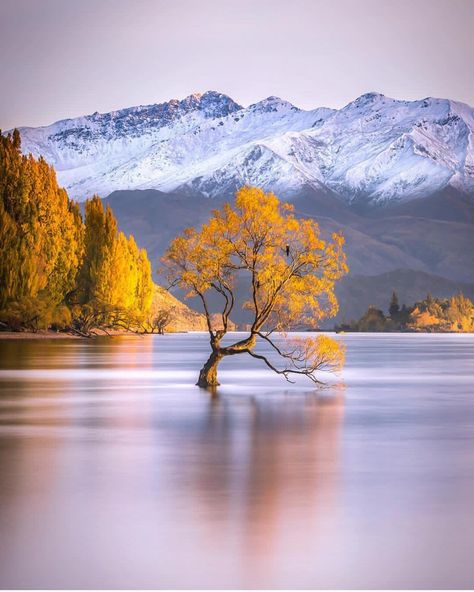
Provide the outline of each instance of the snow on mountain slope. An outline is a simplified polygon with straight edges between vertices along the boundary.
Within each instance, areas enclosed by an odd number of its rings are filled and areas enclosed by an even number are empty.
[[[373,93],[361,97],[338,112],[320,128],[309,135],[321,142],[321,153],[327,155],[324,164],[324,180],[327,185],[350,201],[363,199],[374,202],[390,199],[411,199],[432,193],[448,185],[452,176],[458,171],[463,170],[470,131],[468,124],[452,111],[451,101],[440,99],[428,99],[410,102],[393,100]]]
[[[117,189],[154,189],[202,194],[211,197],[232,192],[240,185],[247,183],[273,190],[289,199],[306,187],[329,190],[350,203],[379,203],[408,200],[429,195],[450,185],[461,191],[474,192],[474,110],[466,105],[443,99],[430,98],[419,101],[397,101],[372,92],[364,95],[339,110],[319,109],[304,111],[276,97],[270,97],[245,109],[225,95],[210,91],[202,95],[195,94],[183,100],[66,120],[41,128],[20,128],[23,150],[37,156],[41,154],[57,168],[59,180],[75,198],[82,199],[94,193],[104,196]]]

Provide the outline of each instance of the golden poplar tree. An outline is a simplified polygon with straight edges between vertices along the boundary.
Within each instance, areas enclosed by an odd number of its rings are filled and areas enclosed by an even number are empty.
[[[0,136],[0,245],[2,256],[0,262],[0,307],[23,311],[25,317],[34,316],[39,323],[41,315],[44,322],[53,319],[55,310],[68,292],[74,289],[77,273],[82,255],[82,223],[77,205],[69,200],[65,191],[58,186],[54,170],[42,158],[38,160],[21,154],[19,133],[15,130],[12,135]]]
[[[110,322],[109,310],[123,310],[129,317],[146,315],[150,307],[153,290],[151,267],[146,251],[140,251],[132,237],[128,238],[118,232],[116,220],[110,208],[104,208],[101,200],[96,195],[85,204],[85,225],[78,205],[70,200],[65,190],[58,186],[54,169],[43,159],[22,155],[20,134],[16,131],[0,138],[0,321],[14,328],[46,328],[50,326],[65,326],[72,323],[70,308],[81,317],[87,316],[95,323]],[[101,315],[95,314],[97,307],[101,308]]]
[[[153,292],[153,285],[151,267],[146,251],[139,249],[133,236],[127,238],[123,233],[118,231],[116,220],[109,206],[105,208],[99,197],[95,196],[85,204],[85,254],[83,266],[80,275],[80,302],[102,313],[106,323],[126,325],[136,322],[149,311]]]

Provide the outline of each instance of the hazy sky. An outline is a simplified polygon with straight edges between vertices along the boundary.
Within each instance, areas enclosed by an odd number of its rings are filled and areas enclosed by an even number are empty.
[[[377,91],[393,97],[410,99],[434,96],[457,99],[474,105],[474,0],[75,0],[0,0],[0,127],[6,129],[16,125],[44,125],[63,118],[168,100],[211,89],[226,93],[244,106],[270,95],[280,96],[303,108],[322,106],[341,107],[364,92]]]

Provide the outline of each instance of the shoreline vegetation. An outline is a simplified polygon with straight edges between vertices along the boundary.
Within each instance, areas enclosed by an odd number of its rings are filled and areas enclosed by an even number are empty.
[[[182,314],[190,326],[203,326],[202,316],[186,307],[165,290],[153,282],[151,264],[145,249],[139,249],[133,236],[127,236],[118,230],[117,222],[110,207],[105,208],[98,195],[86,201],[83,216],[78,204],[69,198],[67,192],[58,186],[54,169],[42,158],[37,159],[21,154],[21,138],[17,129],[12,134],[0,135],[0,270],[0,332],[37,333],[48,331],[51,336],[72,334],[83,337],[120,330],[138,333],[162,333],[166,327],[183,328],[176,316]]]
[[[17,331],[4,331],[0,332],[0,342],[6,340],[35,340],[58,339],[71,339],[75,340],[86,339],[76,334],[62,332],[48,331],[35,332]]]
[[[149,333],[121,330],[115,330],[106,332],[98,330],[92,334],[83,336],[76,333],[65,331],[41,330],[36,332],[30,331],[0,331],[0,341],[21,340],[47,340],[51,339],[56,340],[66,339],[79,340],[86,340],[90,338],[115,337],[124,337],[131,336],[144,337],[158,333]],[[167,331],[168,334],[185,333],[193,332],[194,330],[187,331],[183,330],[178,330],[174,331]]]
[[[474,332],[474,303],[461,293],[446,299],[435,298],[429,293],[425,299],[417,302],[413,306],[400,305],[397,293],[393,292],[387,315],[381,310],[371,305],[360,319],[341,323],[333,329],[338,333],[358,332],[423,333],[467,333]]]

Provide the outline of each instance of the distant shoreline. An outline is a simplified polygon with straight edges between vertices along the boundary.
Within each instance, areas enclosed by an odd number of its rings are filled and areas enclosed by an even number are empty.
[[[474,334],[474,331],[433,331],[427,330],[423,331],[421,330],[403,331],[399,330],[399,331],[394,330],[390,331],[367,331],[346,330],[342,331],[332,331],[338,335],[342,335],[369,334],[374,334],[372,335],[380,334],[391,335],[395,334],[414,335],[418,334],[429,335],[449,335],[447,334],[455,335],[470,334]]]
[[[27,340],[31,339],[33,340],[56,339],[86,339],[78,335],[75,335],[71,333],[48,331],[34,332],[24,332],[2,331],[0,334],[0,341],[7,340]]]
[[[89,336],[85,335],[84,336],[70,332],[63,332],[49,331],[45,330],[36,332],[26,331],[0,331],[0,342],[6,340],[42,340],[53,339],[57,340],[64,339],[72,339],[87,340],[99,337],[133,336],[145,336],[145,333],[137,333],[120,330],[109,330],[107,333],[98,329],[97,332]]]
[[[45,340],[60,340],[64,339],[83,340],[89,339],[72,333],[50,331],[26,332],[0,331],[0,344],[2,341]],[[451,335],[472,334],[472,332],[424,331],[345,331],[337,332],[328,329],[316,332],[331,333],[335,333],[341,335],[358,334],[362,333],[375,335],[380,334],[392,335],[397,334],[409,334],[414,335],[419,334],[428,335],[453,334]],[[153,334],[139,334],[115,331],[109,334],[95,335],[92,337],[112,337],[132,335],[137,336],[147,336]],[[181,332],[170,332],[165,334],[174,334],[179,333],[183,334],[196,333],[207,333],[204,331],[183,331]],[[293,333],[293,330],[287,333]],[[295,332],[300,334],[300,331]],[[310,334],[312,331],[308,331]]]

